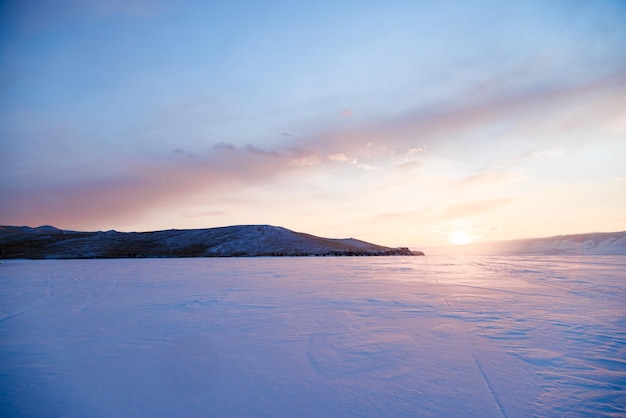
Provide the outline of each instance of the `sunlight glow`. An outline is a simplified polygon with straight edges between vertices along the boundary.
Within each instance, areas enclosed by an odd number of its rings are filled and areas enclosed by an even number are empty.
[[[449,238],[450,242],[454,244],[455,245],[460,245],[467,244],[472,242],[472,237],[466,232],[468,231],[461,230],[457,230],[453,232],[453,233]]]

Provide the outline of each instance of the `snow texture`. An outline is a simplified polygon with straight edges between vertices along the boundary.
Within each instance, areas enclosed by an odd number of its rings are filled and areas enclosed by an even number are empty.
[[[493,257],[225,258],[4,261],[0,268],[0,410],[5,417],[101,417],[124,416],[168,417],[317,416],[434,416],[514,417],[519,416],[622,416],[626,415],[626,258],[615,256],[586,257]]]

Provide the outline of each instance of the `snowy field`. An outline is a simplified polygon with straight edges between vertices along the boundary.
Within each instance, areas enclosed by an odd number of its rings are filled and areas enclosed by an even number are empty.
[[[586,257],[410,257],[161,259],[6,261],[0,266],[0,410],[5,417],[121,417],[364,416],[371,417],[412,416],[626,416],[626,256]]]

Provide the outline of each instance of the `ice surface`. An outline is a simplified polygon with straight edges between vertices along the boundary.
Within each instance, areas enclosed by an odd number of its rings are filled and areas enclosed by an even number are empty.
[[[626,403],[626,257],[457,257],[153,259],[6,261],[0,267],[0,411],[6,417],[219,416],[552,416],[625,415]]]

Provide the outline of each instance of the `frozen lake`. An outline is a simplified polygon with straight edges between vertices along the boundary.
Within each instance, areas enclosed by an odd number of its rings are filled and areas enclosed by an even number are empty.
[[[220,416],[476,416],[480,417],[626,415],[626,256],[596,256],[592,257],[409,257],[161,259],[6,261],[0,267],[0,410],[5,417]]]

